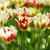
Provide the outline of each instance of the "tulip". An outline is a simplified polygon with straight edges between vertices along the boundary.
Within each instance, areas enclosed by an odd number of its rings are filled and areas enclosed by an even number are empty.
[[[48,22],[48,17],[45,15],[40,14],[42,13],[38,13],[34,18],[33,16],[34,22],[34,26],[38,29],[42,30],[48,26],[49,20]]]
[[[0,27],[1,27],[8,21],[9,17],[8,13],[1,13],[0,16]]]
[[[32,7],[36,7],[37,5],[36,1],[33,1],[32,5],[34,6]]]
[[[50,0],[46,0],[48,6],[49,5],[50,7]]]
[[[38,29],[40,33],[39,34],[39,38],[38,41],[39,39],[38,45],[38,49],[36,50],[39,50],[40,46],[40,43],[41,31],[48,26],[48,17],[45,15],[40,14],[42,13],[38,13],[34,18],[33,16],[34,22],[35,23],[33,23],[36,29],[37,28]]]
[[[15,37],[17,33],[17,31],[14,26],[11,25],[10,27],[5,26],[7,27],[1,27],[0,30],[0,36],[3,41],[7,44],[9,44]]]
[[[45,14],[43,15],[40,13],[39,13],[34,17],[33,18],[34,22],[33,23],[36,29],[37,28],[39,31],[39,36],[38,41],[39,39],[38,46],[37,50],[41,49],[40,48],[40,44],[41,32],[43,30],[46,28],[47,28],[49,22],[48,18]]]
[[[9,8],[10,4],[11,5],[10,1],[0,1],[0,6],[1,10],[3,8]]]
[[[16,18],[15,21],[15,22],[19,27],[21,31],[21,50],[22,50],[23,43],[24,45],[25,43],[25,35],[24,31],[29,28],[31,21],[32,23],[32,18],[30,17],[23,16],[25,17],[21,16],[18,16],[19,22]],[[24,50],[25,48],[25,44],[23,49]],[[23,37],[24,35],[24,39]]]
[[[15,20],[16,24],[20,27],[21,30],[25,30],[29,27],[32,20],[32,19],[33,18],[29,17],[24,16],[26,17],[18,16],[19,20],[19,22],[16,18]]]

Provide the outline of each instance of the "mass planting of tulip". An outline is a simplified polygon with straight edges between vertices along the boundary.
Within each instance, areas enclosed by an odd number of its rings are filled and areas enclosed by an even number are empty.
[[[0,0],[0,49],[5,50],[50,50],[50,0]]]

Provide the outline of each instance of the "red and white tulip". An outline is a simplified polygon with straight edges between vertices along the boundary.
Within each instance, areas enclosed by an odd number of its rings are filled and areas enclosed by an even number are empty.
[[[34,22],[33,23],[36,28],[42,30],[45,28],[47,28],[49,22],[48,18],[45,14],[43,15],[40,13],[39,13],[34,17],[33,18]]]
[[[19,22],[16,18],[15,20],[16,24],[20,27],[21,30],[25,30],[29,27],[31,22],[32,22],[32,18],[30,17],[28,17],[24,16],[26,17],[19,16],[18,19],[19,17]]]
[[[11,25],[10,27],[5,26],[7,27],[1,27],[0,30],[0,36],[3,41],[7,44],[9,44],[15,37],[17,33],[17,31],[14,26]]]

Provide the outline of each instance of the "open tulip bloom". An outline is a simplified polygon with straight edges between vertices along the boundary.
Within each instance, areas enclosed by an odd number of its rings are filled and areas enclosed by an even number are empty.
[[[11,5],[10,1],[0,1],[0,9],[5,8],[9,8],[10,4]]]
[[[7,44],[9,44],[15,37],[17,33],[17,31],[14,26],[11,25],[10,27],[5,26],[7,27],[1,27],[0,30],[0,36],[3,41]]]
[[[33,18],[34,22],[33,22],[35,27],[40,30],[42,30],[48,26],[49,22],[48,18],[45,14],[43,15],[40,13],[39,13],[34,17]]]
[[[0,13],[0,27],[1,27],[8,21],[9,17],[8,13]]]
[[[33,23],[36,29],[39,30],[38,38],[39,42],[38,41],[38,46],[37,50],[39,50],[40,46],[40,43],[41,39],[40,41],[41,35],[41,31],[45,29],[45,27],[46,29],[49,23],[49,20],[47,16],[48,15],[43,14],[43,16],[41,13],[37,13],[37,15],[33,17],[34,22]]]
[[[36,9],[38,8],[31,8],[33,7],[26,8],[28,7],[23,7],[21,8],[17,8],[16,12],[16,16],[21,16],[19,15],[24,16],[30,17],[36,15],[36,13],[40,12],[41,11]]]
[[[23,17],[24,16],[18,16],[19,20],[19,22],[16,18],[15,21],[18,26],[19,26],[21,30],[25,30],[29,27],[31,22],[32,22],[32,18],[30,17],[25,17],[27,16]]]
[[[22,43],[24,43],[25,44],[25,33],[24,33],[26,29],[28,29],[29,26],[29,27],[32,21],[32,18],[31,17],[27,17],[27,16],[18,16],[18,18],[19,20],[15,19],[15,22],[19,27],[21,31],[21,50],[22,50],[22,46],[23,46],[23,44]],[[26,48],[24,47],[23,50]],[[24,39],[23,36],[24,36]],[[25,45],[24,45],[25,46]]]

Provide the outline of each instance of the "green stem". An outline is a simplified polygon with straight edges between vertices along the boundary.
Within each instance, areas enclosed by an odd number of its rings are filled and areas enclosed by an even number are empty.
[[[7,50],[8,46],[6,43],[6,50]]]
[[[41,34],[40,36],[41,32],[42,31],[39,31],[39,35],[38,42],[38,50],[40,50],[40,42]]]
[[[34,39],[35,37],[35,26],[34,28]]]
[[[35,26],[34,28],[34,43],[35,41]],[[35,50],[35,45],[34,48]]]
[[[48,36],[48,32],[47,34],[48,30],[46,27],[46,39],[45,50],[47,50],[47,46]]]
[[[25,34],[22,30],[21,37],[21,50],[25,50]]]
[[[48,37],[48,50],[50,50],[50,37]]]

